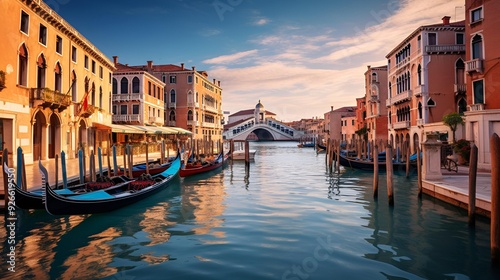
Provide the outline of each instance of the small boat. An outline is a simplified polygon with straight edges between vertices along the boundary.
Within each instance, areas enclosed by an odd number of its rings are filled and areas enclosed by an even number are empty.
[[[237,150],[239,151],[234,151],[232,154],[232,159],[235,160],[245,160],[245,151],[243,150]],[[249,158],[250,160],[254,160],[255,158],[256,150],[249,150]]]
[[[326,146],[318,143],[317,142],[316,147],[318,150],[326,150]]]
[[[315,143],[311,142],[305,142],[307,143],[302,143],[298,144],[298,147],[301,148],[309,148],[313,147],[314,148],[316,146]]]
[[[214,170],[222,166],[227,156],[224,156],[222,152],[217,156],[215,160],[207,162],[190,162],[184,163],[179,172],[179,173],[181,177],[185,177],[194,175]]]
[[[151,175],[155,175],[160,173],[167,169],[170,165],[169,161],[163,164],[159,164],[159,161],[149,162],[149,174]],[[143,163],[139,164],[133,165],[132,172],[132,178],[136,178],[146,173],[146,163]],[[124,168],[120,168],[118,173],[119,175],[123,175],[124,174],[123,169]]]
[[[178,153],[176,158],[167,169],[160,173],[155,175],[145,175],[138,179],[130,181],[126,183],[99,190],[96,190],[89,193],[66,197],[58,194],[49,187],[47,183],[43,186],[45,197],[45,208],[48,213],[55,215],[70,215],[89,214],[107,212],[115,210],[139,201],[159,192],[169,186],[173,178],[178,174],[180,167],[180,153]],[[42,181],[46,182],[47,175],[47,170],[39,162],[40,171],[42,175]]]
[[[374,162],[372,161],[362,160],[345,156],[341,154],[339,157],[339,162],[341,166],[367,171],[373,171],[374,169]],[[393,170],[403,170],[407,167],[405,162],[394,162],[393,160]],[[379,160],[378,165],[379,170],[381,171],[385,171],[386,169],[386,161],[384,160]],[[410,162],[411,165],[414,165],[416,163]]]

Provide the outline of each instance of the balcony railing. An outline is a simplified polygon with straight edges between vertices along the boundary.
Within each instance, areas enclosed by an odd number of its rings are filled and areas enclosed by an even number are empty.
[[[125,101],[139,101],[143,99],[143,95],[141,94],[113,94],[112,97],[112,101],[118,101],[116,102]]]
[[[473,104],[469,105],[469,110],[472,111],[483,111],[485,107],[485,104],[479,103],[477,104]]]
[[[461,94],[465,94],[466,92],[466,85],[464,84],[454,84],[454,91],[456,95]]]
[[[426,52],[430,54],[435,54],[444,53],[442,54],[451,53],[464,53],[465,51],[465,45],[427,45],[425,48]]]
[[[483,59],[479,58],[478,58],[468,61],[465,62],[465,70],[468,72],[477,72],[482,73],[483,69]]]
[[[164,122],[164,119],[161,117],[150,116],[149,119],[149,123],[156,124],[162,124],[163,126]]]
[[[171,126],[175,127],[176,125],[176,121],[168,121],[167,125],[170,126]]]
[[[416,122],[417,122],[417,126],[420,126],[424,125],[424,120],[422,119],[417,119]]]
[[[389,99],[386,99],[386,107],[390,107],[391,105],[391,98],[387,98]]]
[[[176,103],[168,103],[168,108],[173,109],[177,108],[176,107]]]
[[[84,117],[82,118],[87,118],[91,116],[94,112],[98,110],[98,108],[94,106],[89,104],[85,105],[84,103],[79,103],[78,106],[75,106],[75,111],[74,115],[77,116]]]
[[[187,125],[196,126],[198,126],[198,121],[192,120],[188,120],[187,123]]]
[[[215,123],[203,122],[203,126],[209,128],[214,128],[216,127]]]
[[[414,96],[418,97],[422,95],[425,91],[425,86],[423,85],[417,85],[419,86],[415,87],[413,91],[414,95]]]
[[[410,121],[400,121],[402,122],[397,122],[393,124],[393,129],[405,129],[410,128]]]
[[[406,57],[406,58],[402,60],[398,63],[397,64],[397,68],[400,68],[405,66],[409,64],[410,60],[410,57]]]
[[[206,105],[204,105],[204,110],[210,112],[214,113],[218,113],[218,109],[214,107]]]
[[[32,88],[30,94],[30,101],[32,107],[36,107],[36,106],[40,105],[45,108],[49,107],[52,109],[59,109],[60,112],[65,109],[72,104],[71,97],[70,95],[66,95],[46,88]]]
[[[389,102],[389,104],[388,106],[405,102],[411,100],[412,95],[412,91],[410,90],[406,90],[408,91],[405,91],[392,97],[385,102]],[[386,104],[387,106],[387,103]]]
[[[130,115],[113,115],[112,117],[112,121],[115,122],[120,123],[139,122],[141,121],[141,115],[137,114],[134,114]]]

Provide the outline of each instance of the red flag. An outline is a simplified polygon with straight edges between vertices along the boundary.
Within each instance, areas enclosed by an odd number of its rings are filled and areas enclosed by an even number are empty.
[[[88,107],[88,95],[86,95],[83,102],[83,111],[86,111]]]

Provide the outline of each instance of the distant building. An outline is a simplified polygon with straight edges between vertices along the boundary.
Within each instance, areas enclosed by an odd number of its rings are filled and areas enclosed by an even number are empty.
[[[159,79],[165,84],[164,92],[166,125],[180,127],[192,131],[194,139],[201,139],[217,141],[222,139],[223,122],[224,118],[222,108],[222,92],[221,83],[215,79],[209,80],[207,71],[198,71],[194,66],[190,69],[185,68],[183,63],[179,66],[170,64],[164,65],[154,65],[152,61],[148,61],[146,65],[132,67],[144,70],[152,74]]]
[[[341,118],[342,142],[348,144],[352,145],[355,143],[356,137],[356,131],[358,130],[356,124],[356,116],[345,116]]]
[[[387,108],[386,104],[387,96],[387,66],[371,67],[369,65],[365,75],[365,87],[366,91],[365,96],[365,110],[366,114],[365,119],[365,123],[368,133],[368,140],[382,141],[387,142],[388,138],[388,129]]]
[[[409,142],[413,153],[415,148],[423,138],[423,125],[432,123],[441,122],[444,115],[453,112],[464,112],[466,108],[466,98],[464,81],[465,55],[464,21],[450,23],[450,17],[445,16],[439,24],[421,26],[414,31],[387,54],[388,64],[388,94],[386,105],[388,109],[388,121],[389,139],[393,146],[401,147],[404,142]]]
[[[344,123],[342,118],[352,117],[356,118],[356,107],[352,106],[343,107],[335,110],[333,110],[333,106],[331,106],[331,110],[324,114],[325,125],[324,128],[328,135],[330,140],[345,140],[349,139],[348,133],[345,129],[343,134],[343,128]],[[343,120],[346,121],[347,119]]]
[[[494,133],[500,134],[500,100],[499,96],[500,88],[500,67],[498,58],[500,57],[500,16],[500,1],[492,1],[484,0],[478,1],[466,0],[465,5],[466,9],[465,32],[466,60],[465,64],[468,110],[465,114],[466,122],[466,139],[474,141],[478,148],[478,162],[479,168],[487,169],[491,169],[490,159],[491,159],[489,138]]]
[[[75,157],[78,148],[83,147],[87,153],[99,146],[106,150],[109,146],[109,141],[111,118],[111,78],[114,67],[113,63],[73,27],[42,1],[16,0],[2,1],[0,16],[1,33],[0,48],[2,52],[0,59],[0,89],[1,93],[0,112],[0,149],[6,148],[16,157],[18,147],[22,147],[25,158],[25,162],[29,164],[38,159],[47,160],[64,151],[69,158]]]

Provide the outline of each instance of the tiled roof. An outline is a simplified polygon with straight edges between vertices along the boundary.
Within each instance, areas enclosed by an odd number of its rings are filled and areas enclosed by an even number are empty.
[[[136,71],[140,71],[143,69],[139,69],[135,67],[126,65],[124,64],[119,63],[114,67],[116,67],[116,71],[113,72],[119,72]]]
[[[247,115],[253,115],[255,111],[255,109],[250,109],[246,110],[243,110],[233,114],[228,117],[231,117]],[[265,113],[267,115],[271,115],[275,116],[277,115],[273,113],[266,110]]]
[[[253,118],[254,117],[251,117],[241,120],[225,125],[224,126],[224,130],[227,130],[240,124],[249,120]]]

